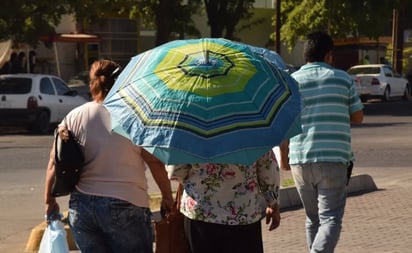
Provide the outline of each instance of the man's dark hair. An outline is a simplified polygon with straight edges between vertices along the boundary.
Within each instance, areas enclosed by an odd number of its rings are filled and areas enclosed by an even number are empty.
[[[319,62],[324,61],[324,58],[328,52],[332,50],[333,46],[333,41],[331,37],[327,34],[323,32],[319,31],[318,32],[314,32],[309,34],[306,36],[306,40],[304,44],[304,55],[306,62]]]

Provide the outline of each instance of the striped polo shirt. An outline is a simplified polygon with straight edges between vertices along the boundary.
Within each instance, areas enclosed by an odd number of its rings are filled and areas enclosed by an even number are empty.
[[[301,164],[317,162],[341,162],[345,164],[354,159],[351,147],[350,118],[351,113],[361,110],[363,106],[355,89],[352,79],[346,72],[334,68],[323,62],[316,62],[303,65],[300,70],[292,74],[299,84],[299,89],[302,95],[305,108],[301,115],[302,129],[302,133],[290,139],[289,159],[290,164]]]

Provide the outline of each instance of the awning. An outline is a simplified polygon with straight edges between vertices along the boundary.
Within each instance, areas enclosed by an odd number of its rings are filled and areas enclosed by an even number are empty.
[[[4,41],[0,42],[0,68],[2,68],[2,67],[5,63],[9,61],[11,52],[12,52],[12,41],[10,40],[6,40],[8,41]]]
[[[69,33],[71,34],[57,34],[49,36],[40,36],[40,40],[46,42],[63,42],[82,43],[88,43],[99,42],[100,38],[96,35],[88,34],[80,34],[82,33],[74,34]]]

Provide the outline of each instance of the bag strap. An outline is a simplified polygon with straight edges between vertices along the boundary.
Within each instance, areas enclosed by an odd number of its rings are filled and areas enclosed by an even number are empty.
[[[54,139],[55,137],[54,144],[54,161],[56,161],[58,156],[58,137],[59,139],[58,127],[56,127],[54,133]]]
[[[62,121],[64,126],[64,128],[65,126],[67,130],[68,127],[67,126],[66,117],[64,117]]]
[[[175,200],[172,206],[171,214],[172,213],[176,213],[180,212],[181,199],[183,192],[184,189],[183,184],[179,183],[179,184],[176,191]]]
[[[183,193],[184,188],[182,183],[179,183],[176,193],[175,201],[175,205],[177,210],[180,211],[181,200]]]
[[[59,130],[59,126],[57,126],[54,131],[55,143],[54,148],[55,148],[54,152],[55,150],[55,160],[57,157],[57,143],[59,136],[58,138],[59,133],[58,128]],[[67,130],[67,128],[66,117],[64,117],[62,121],[63,122],[63,126],[66,127]]]

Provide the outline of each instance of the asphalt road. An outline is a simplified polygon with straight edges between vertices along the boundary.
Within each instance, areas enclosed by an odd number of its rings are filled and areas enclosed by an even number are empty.
[[[53,137],[52,135],[38,136],[22,131],[13,131],[0,129],[0,252],[6,253],[23,252],[25,244],[33,227],[42,222],[44,213],[43,196],[45,170]],[[385,103],[376,100],[364,105],[365,118],[363,126],[353,127],[352,134],[353,145],[356,158],[354,174],[370,174],[379,186],[381,179],[391,180],[394,184],[410,171],[412,160],[412,101],[396,101]],[[159,192],[149,174],[149,192]],[[67,197],[63,197],[59,201],[62,209],[67,211]],[[289,177],[288,173],[284,173],[283,178]]]

